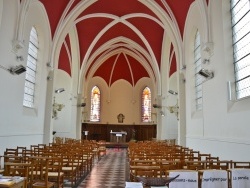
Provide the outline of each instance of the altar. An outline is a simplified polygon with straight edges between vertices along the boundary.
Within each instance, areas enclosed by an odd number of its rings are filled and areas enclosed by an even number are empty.
[[[111,129],[110,136],[110,142],[122,143],[126,142],[126,138],[127,132],[123,131],[119,132],[112,132],[112,131]]]
[[[98,141],[105,140],[106,142],[110,142],[112,138],[115,142],[116,144],[116,135],[111,135],[111,130],[114,132],[125,132],[128,134],[123,135],[123,139],[126,138],[125,142],[123,143],[127,143],[131,140],[141,141],[148,140],[152,140],[152,138],[156,138],[157,132],[157,125],[155,124],[105,124],[95,123],[93,122],[89,123],[85,122],[87,123],[82,123],[82,127],[81,132],[88,131],[88,140],[94,140]],[[86,135],[82,134],[82,140],[86,139]]]

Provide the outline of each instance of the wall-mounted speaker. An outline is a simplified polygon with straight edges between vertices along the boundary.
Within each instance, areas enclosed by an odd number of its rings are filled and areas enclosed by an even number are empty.
[[[22,65],[18,65],[18,66],[10,68],[9,70],[11,74],[17,74],[18,75],[26,71],[26,67],[25,67]]]

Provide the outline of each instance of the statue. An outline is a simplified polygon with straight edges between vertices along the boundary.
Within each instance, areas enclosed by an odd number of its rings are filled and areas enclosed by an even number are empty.
[[[129,141],[135,141],[136,140],[135,137],[136,130],[133,128],[131,131],[131,140]]]

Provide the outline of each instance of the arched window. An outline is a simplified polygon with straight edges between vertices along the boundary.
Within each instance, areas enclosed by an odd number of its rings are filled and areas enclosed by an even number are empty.
[[[202,85],[203,79],[198,73],[201,69],[201,46],[200,35],[199,31],[197,31],[195,36],[194,47],[194,55],[195,79],[195,96],[196,106],[196,110],[201,110],[202,108],[202,100],[203,96],[202,91]]]
[[[90,121],[95,122],[99,122],[100,120],[100,96],[101,98],[100,89],[96,86],[94,86],[91,91],[91,106]]]
[[[39,45],[38,41],[38,37],[36,29],[33,26],[30,33],[29,44],[28,53],[26,71],[25,84],[24,93],[23,106],[32,108],[34,107],[35,95],[36,74],[37,63],[38,51],[38,45]]]
[[[142,91],[142,122],[151,122],[151,92],[149,88],[148,87],[144,87],[146,88]]]
[[[249,23],[250,17],[250,4],[249,0],[231,0],[232,25],[233,37],[234,62],[235,80],[236,95],[236,99],[240,99],[245,97],[250,96],[250,31],[250,21]]]

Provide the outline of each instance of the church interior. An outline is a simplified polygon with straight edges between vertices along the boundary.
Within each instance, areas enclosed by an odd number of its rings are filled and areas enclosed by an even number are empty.
[[[39,151],[46,146],[58,145],[55,150],[66,153],[73,152],[80,153],[86,157],[80,159],[82,166],[78,165],[79,171],[65,172],[65,178],[76,184],[63,185],[76,188],[77,181],[93,168],[95,163],[112,154],[125,157],[133,162],[132,154],[139,148],[147,153],[146,145],[161,151],[163,146],[171,150],[185,151],[189,148],[194,160],[195,151],[225,161],[230,161],[225,168],[238,166],[231,161],[239,161],[248,165],[242,167],[250,169],[250,125],[250,4],[249,0],[113,0],[0,0],[0,86],[1,90],[0,107],[0,164],[2,172],[9,167],[7,157],[7,150],[13,148],[30,148]],[[31,157],[25,161],[35,165],[40,162],[49,168],[48,159]],[[186,168],[190,163],[172,164],[177,168]],[[130,175],[124,175],[125,181],[136,180]],[[124,179],[112,187],[124,187]],[[130,162],[131,171],[136,171],[136,163]],[[199,166],[209,168],[208,162]],[[101,184],[91,186],[101,188]],[[85,186],[91,188],[90,184],[81,184]],[[164,153],[157,153],[158,158]],[[45,187],[50,187],[48,180]],[[58,143],[63,144],[59,150]]]

